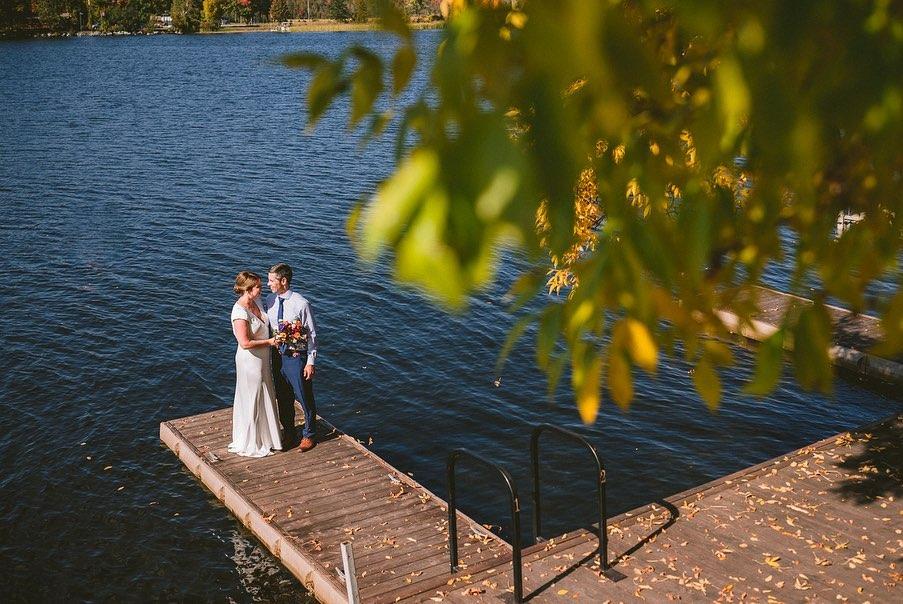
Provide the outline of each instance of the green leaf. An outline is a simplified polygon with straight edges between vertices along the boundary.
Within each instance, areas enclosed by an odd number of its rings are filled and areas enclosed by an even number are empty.
[[[392,60],[393,94],[396,96],[400,94],[407,85],[414,70],[416,63],[416,53],[412,46],[406,44],[400,47],[396,52]]]
[[[408,136],[412,130],[416,131],[420,128],[423,128],[428,119],[429,111],[423,100],[411,106],[407,107],[403,114],[401,121],[398,128],[398,132],[395,143],[395,160],[400,163],[408,148]]]
[[[547,387],[547,395],[550,400],[554,400],[554,396],[558,386],[566,364],[568,359],[563,355],[557,354],[552,356],[550,361],[544,368],[546,372],[548,382]]]
[[[500,375],[510,353],[514,346],[521,338],[527,327],[537,319],[533,313],[520,317],[509,331],[499,354],[496,364],[495,371],[496,375]]]
[[[370,112],[375,101],[383,89],[383,67],[381,59],[370,51],[360,47],[352,47],[352,53],[358,62],[352,81],[350,126],[354,126],[365,116]]]
[[[548,307],[543,310],[537,335],[536,352],[537,363],[542,367],[547,366],[551,355],[554,350],[555,345],[561,332],[562,316],[562,307],[556,304]]]
[[[544,268],[539,269],[531,270],[520,275],[512,285],[509,290],[507,295],[514,298],[509,307],[509,313],[521,308],[536,296],[544,285],[547,272]]]
[[[329,62],[324,56],[314,53],[297,52],[286,54],[281,57],[282,64],[289,68],[314,70]]]
[[[377,13],[380,18],[380,24],[383,30],[396,34],[404,40],[410,40],[411,34],[407,19],[395,4],[389,0],[379,0],[377,4]]]
[[[341,77],[341,71],[343,67],[343,61],[330,62],[324,63],[316,70],[308,91],[308,109],[309,113],[308,122],[310,126],[314,125],[331,104],[335,96],[345,88],[347,83]]]
[[[773,391],[781,376],[783,368],[783,346],[785,333],[782,328],[760,343],[756,352],[754,375],[751,380],[743,389],[745,393],[763,397]]]
[[[829,350],[831,343],[831,323],[825,307],[819,302],[805,308],[801,311],[793,332],[793,355],[795,372],[798,380],[805,389],[816,389],[822,392],[831,393],[833,386],[833,369],[829,354]]]
[[[455,252],[444,239],[449,218],[449,202],[443,191],[438,189],[429,190],[426,198],[396,247],[395,276],[400,281],[419,285],[439,302],[456,311],[463,309],[466,303],[468,279]]]
[[[704,354],[715,366],[728,366],[733,364],[733,355],[729,346],[722,342],[713,340],[709,340],[703,344]]]
[[[881,318],[881,324],[884,340],[875,347],[874,353],[884,356],[888,358],[892,358],[900,353],[903,349],[903,291],[897,291],[891,300]]]
[[[413,152],[379,188],[376,195],[366,211],[363,232],[363,243],[360,252],[365,260],[374,261],[383,247],[396,245],[416,210],[424,201],[428,191],[434,187],[439,173],[439,159],[434,152],[426,150],[418,150]]]
[[[368,142],[382,134],[390,121],[392,116],[391,111],[385,111],[383,112],[373,113],[365,136],[363,142]]]
[[[710,362],[706,358],[702,358],[696,366],[693,379],[695,387],[697,391],[703,399],[710,411],[716,411],[720,405],[721,393],[721,382],[719,376]]]
[[[567,318],[565,325],[565,331],[568,341],[572,343],[581,338],[588,329],[599,311],[596,308],[592,300],[586,298],[569,303],[565,307],[565,311]]]

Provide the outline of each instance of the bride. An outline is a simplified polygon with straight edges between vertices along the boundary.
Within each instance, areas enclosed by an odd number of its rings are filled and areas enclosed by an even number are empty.
[[[271,369],[271,347],[275,345],[275,339],[270,337],[267,317],[260,304],[261,276],[249,271],[242,271],[236,276],[234,290],[239,297],[232,309],[231,317],[233,333],[238,343],[235,359],[236,367],[236,385],[233,410],[232,441],[227,450],[240,456],[259,457],[270,455],[273,449],[278,450],[282,448],[277,406]]]

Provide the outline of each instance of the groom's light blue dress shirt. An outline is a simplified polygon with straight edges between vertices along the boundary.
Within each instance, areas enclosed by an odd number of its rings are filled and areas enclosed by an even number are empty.
[[[283,321],[301,320],[303,325],[307,328],[309,335],[307,364],[314,366],[317,354],[317,340],[315,324],[310,304],[301,294],[288,289],[286,292],[278,296],[274,294],[268,295],[266,301],[266,310],[271,326],[274,331],[278,329],[279,298],[283,298]]]

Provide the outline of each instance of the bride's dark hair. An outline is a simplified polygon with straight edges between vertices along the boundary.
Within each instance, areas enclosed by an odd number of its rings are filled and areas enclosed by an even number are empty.
[[[242,271],[236,276],[233,289],[236,294],[240,296],[252,288],[256,285],[261,283],[262,281],[261,277],[256,273],[249,271]]]

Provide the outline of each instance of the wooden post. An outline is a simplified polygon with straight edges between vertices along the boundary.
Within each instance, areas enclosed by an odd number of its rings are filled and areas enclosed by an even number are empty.
[[[341,551],[344,569],[344,575],[349,604],[360,604],[360,600],[356,578],[356,573],[354,564],[353,551],[351,542],[347,541],[341,543]]]

